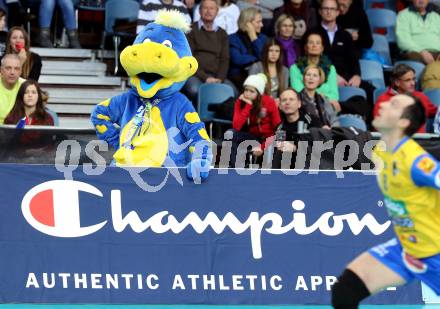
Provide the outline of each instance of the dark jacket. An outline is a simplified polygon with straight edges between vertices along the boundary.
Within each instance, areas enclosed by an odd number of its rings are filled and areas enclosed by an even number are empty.
[[[347,31],[339,29],[336,31],[334,39],[332,44],[331,44],[326,30],[321,26],[321,25],[312,30],[320,32],[324,40],[324,52],[330,59],[332,63],[335,67],[338,75],[344,77],[347,81],[354,75],[360,75],[359,55],[358,56],[350,34]]]

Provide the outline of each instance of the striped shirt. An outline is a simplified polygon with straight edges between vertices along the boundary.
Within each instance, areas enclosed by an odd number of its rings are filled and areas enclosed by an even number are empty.
[[[164,4],[162,0],[143,0],[138,13],[137,29],[136,32],[139,33],[143,28],[147,24],[154,21],[159,10],[164,9],[172,10],[176,10],[184,14],[186,19],[189,24],[191,24],[191,17],[185,5],[181,1],[173,0],[171,4]]]

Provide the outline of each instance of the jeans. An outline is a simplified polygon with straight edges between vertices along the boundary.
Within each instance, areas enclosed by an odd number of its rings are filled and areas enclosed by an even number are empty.
[[[41,0],[39,12],[40,28],[50,28],[51,23],[56,3],[60,7],[63,15],[64,24],[67,30],[73,30],[77,29],[74,8],[72,0]]]

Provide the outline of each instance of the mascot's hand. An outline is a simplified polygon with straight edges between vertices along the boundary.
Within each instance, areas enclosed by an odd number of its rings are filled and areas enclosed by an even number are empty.
[[[194,181],[194,183],[199,184],[208,178],[210,167],[210,160],[206,159],[193,159],[187,166],[187,178]]]

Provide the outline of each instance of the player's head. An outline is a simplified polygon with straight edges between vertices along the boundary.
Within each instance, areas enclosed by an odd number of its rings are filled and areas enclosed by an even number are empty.
[[[394,96],[388,101],[382,103],[378,114],[374,119],[372,124],[379,132],[384,133],[395,131],[400,131],[402,135],[410,136],[417,132],[421,126],[425,123],[425,112],[424,107],[419,98],[412,95],[401,94]]]

